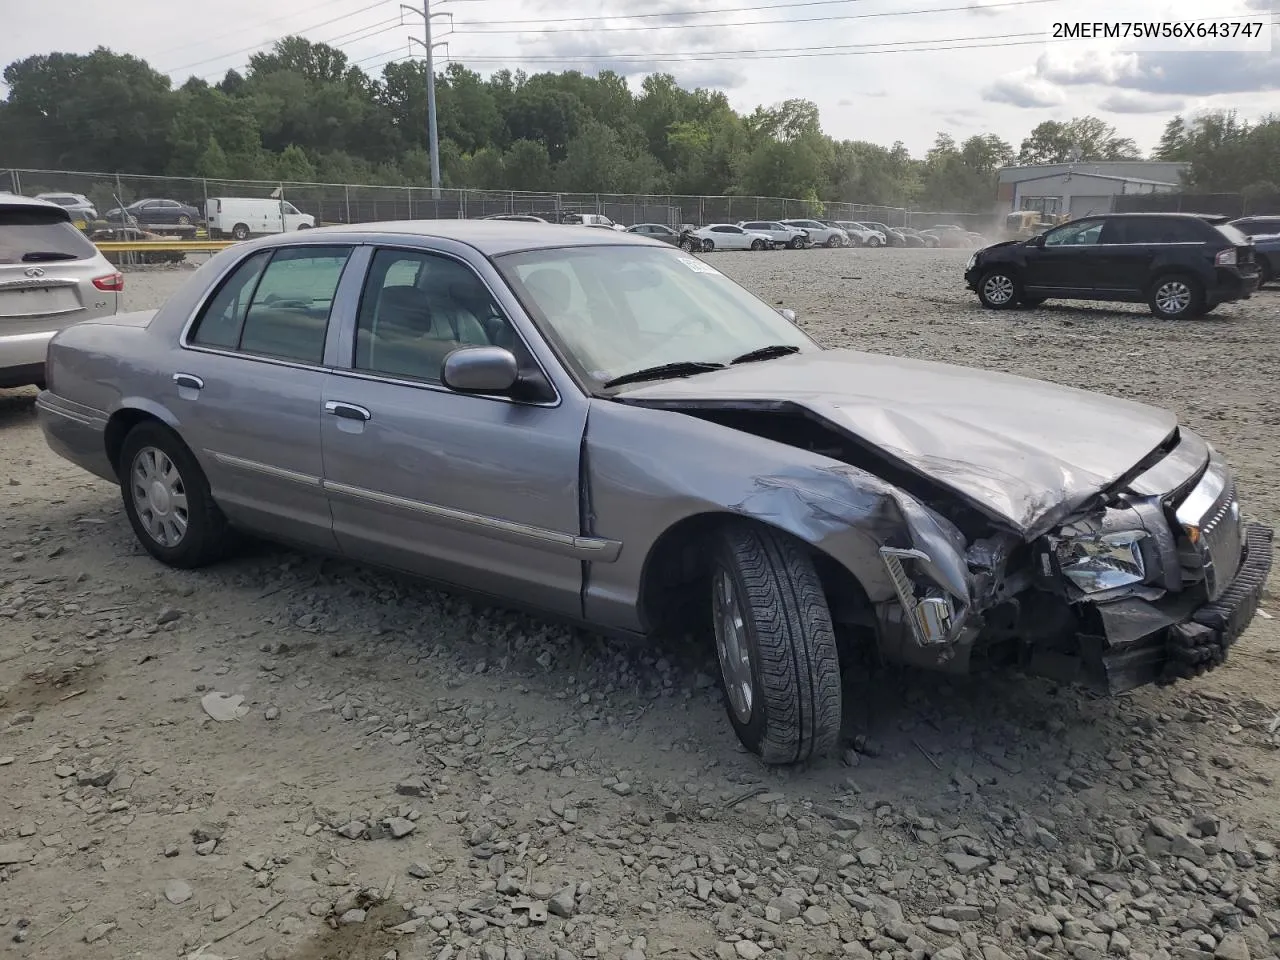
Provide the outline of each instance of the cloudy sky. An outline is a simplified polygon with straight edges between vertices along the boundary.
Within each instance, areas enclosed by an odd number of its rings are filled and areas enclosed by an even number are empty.
[[[432,0],[442,15],[434,21],[437,35],[448,34],[448,48],[436,51],[484,73],[506,66],[528,70],[611,68],[635,77],[657,70],[673,73],[684,84],[723,88],[739,110],[798,96],[818,103],[825,128],[836,137],[905,143],[915,154],[923,153],[939,130],[958,137],[993,131],[1016,145],[1037,122],[1090,113],[1102,116],[1150,150],[1170,115],[1214,108],[1235,108],[1249,118],[1280,111],[1280,0],[1045,0],[652,0],[637,6],[618,0]],[[30,0],[7,0],[0,40],[0,65],[42,51],[87,52],[99,44],[142,57],[180,83],[192,74],[214,80],[281,35],[294,32],[341,47],[352,60],[373,73],[392,58],[421,54],[408,37],[421,34],[421,17],[403,13],[398,0],[131,0],[126,4],[104,4],[99,0],[62,0],[56,8]],[[1215,50],[1195,49],[1185,41],[1165,41],[1159,49],[1117,49],[1115,41],[1050,40],[1051,23],[1060,20],[1203,21],[1209,8],[1219,18],[1250,14],[1265,32],[1254,40],[1237,39]]]

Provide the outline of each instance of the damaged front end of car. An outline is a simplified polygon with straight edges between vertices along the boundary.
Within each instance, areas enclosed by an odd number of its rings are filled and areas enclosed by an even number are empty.
[[[878,613],[882,653],[895,661],[954,672],[967,672],[974,657],[1018,666],[1033,674],[1086,685],[1105,695],[1192,677],[1218,666],[1255,615],[1272,562],[1272,529],[1244,522],[1230,469],[1219,455],[1203,445],[1202,465],[1169,490],[1151,490],[1162,479],[1155,470],[1096,500],[1049,531],[1029,539],[1001,530],[968,542],[961,552],[945,558],[935,538],[932,552],[916,546],[883,546],[879,552],[897,594],[897,601],[880,605]],[[967,589],[958,589],[954,576],[938,574],[952,566],[961,555],[967,574]]]

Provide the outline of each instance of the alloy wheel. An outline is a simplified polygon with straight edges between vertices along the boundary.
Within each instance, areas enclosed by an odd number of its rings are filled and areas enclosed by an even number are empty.
[[[717,654],[730,707],[739,722],[745,724],[751,721],[755,696],[745,618],[731,573],[721,568],[716,574],[713,590],[713,620]]]

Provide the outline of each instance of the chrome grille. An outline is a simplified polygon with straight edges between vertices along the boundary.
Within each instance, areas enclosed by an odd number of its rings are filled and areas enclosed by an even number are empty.
[[[1191,539],[1202,567],[1209,599],[1217,599],[1231,583],[1239,569],[1243,546],[1243,531],[1235,483],[1226,464],[1214,453],[1205,474],[1177,510],[1177,519],[1183,530]]]

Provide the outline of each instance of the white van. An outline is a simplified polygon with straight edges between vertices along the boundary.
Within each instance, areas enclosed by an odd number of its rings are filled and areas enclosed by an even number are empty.
[[[315,226],[315,216],[303,213],[287,201],[272,199],[219,197],[207,199],[206,218],[210,239],[218,239],[229,236],[237,240],[242,240],[254,235],[271,234],[311,228]]]

